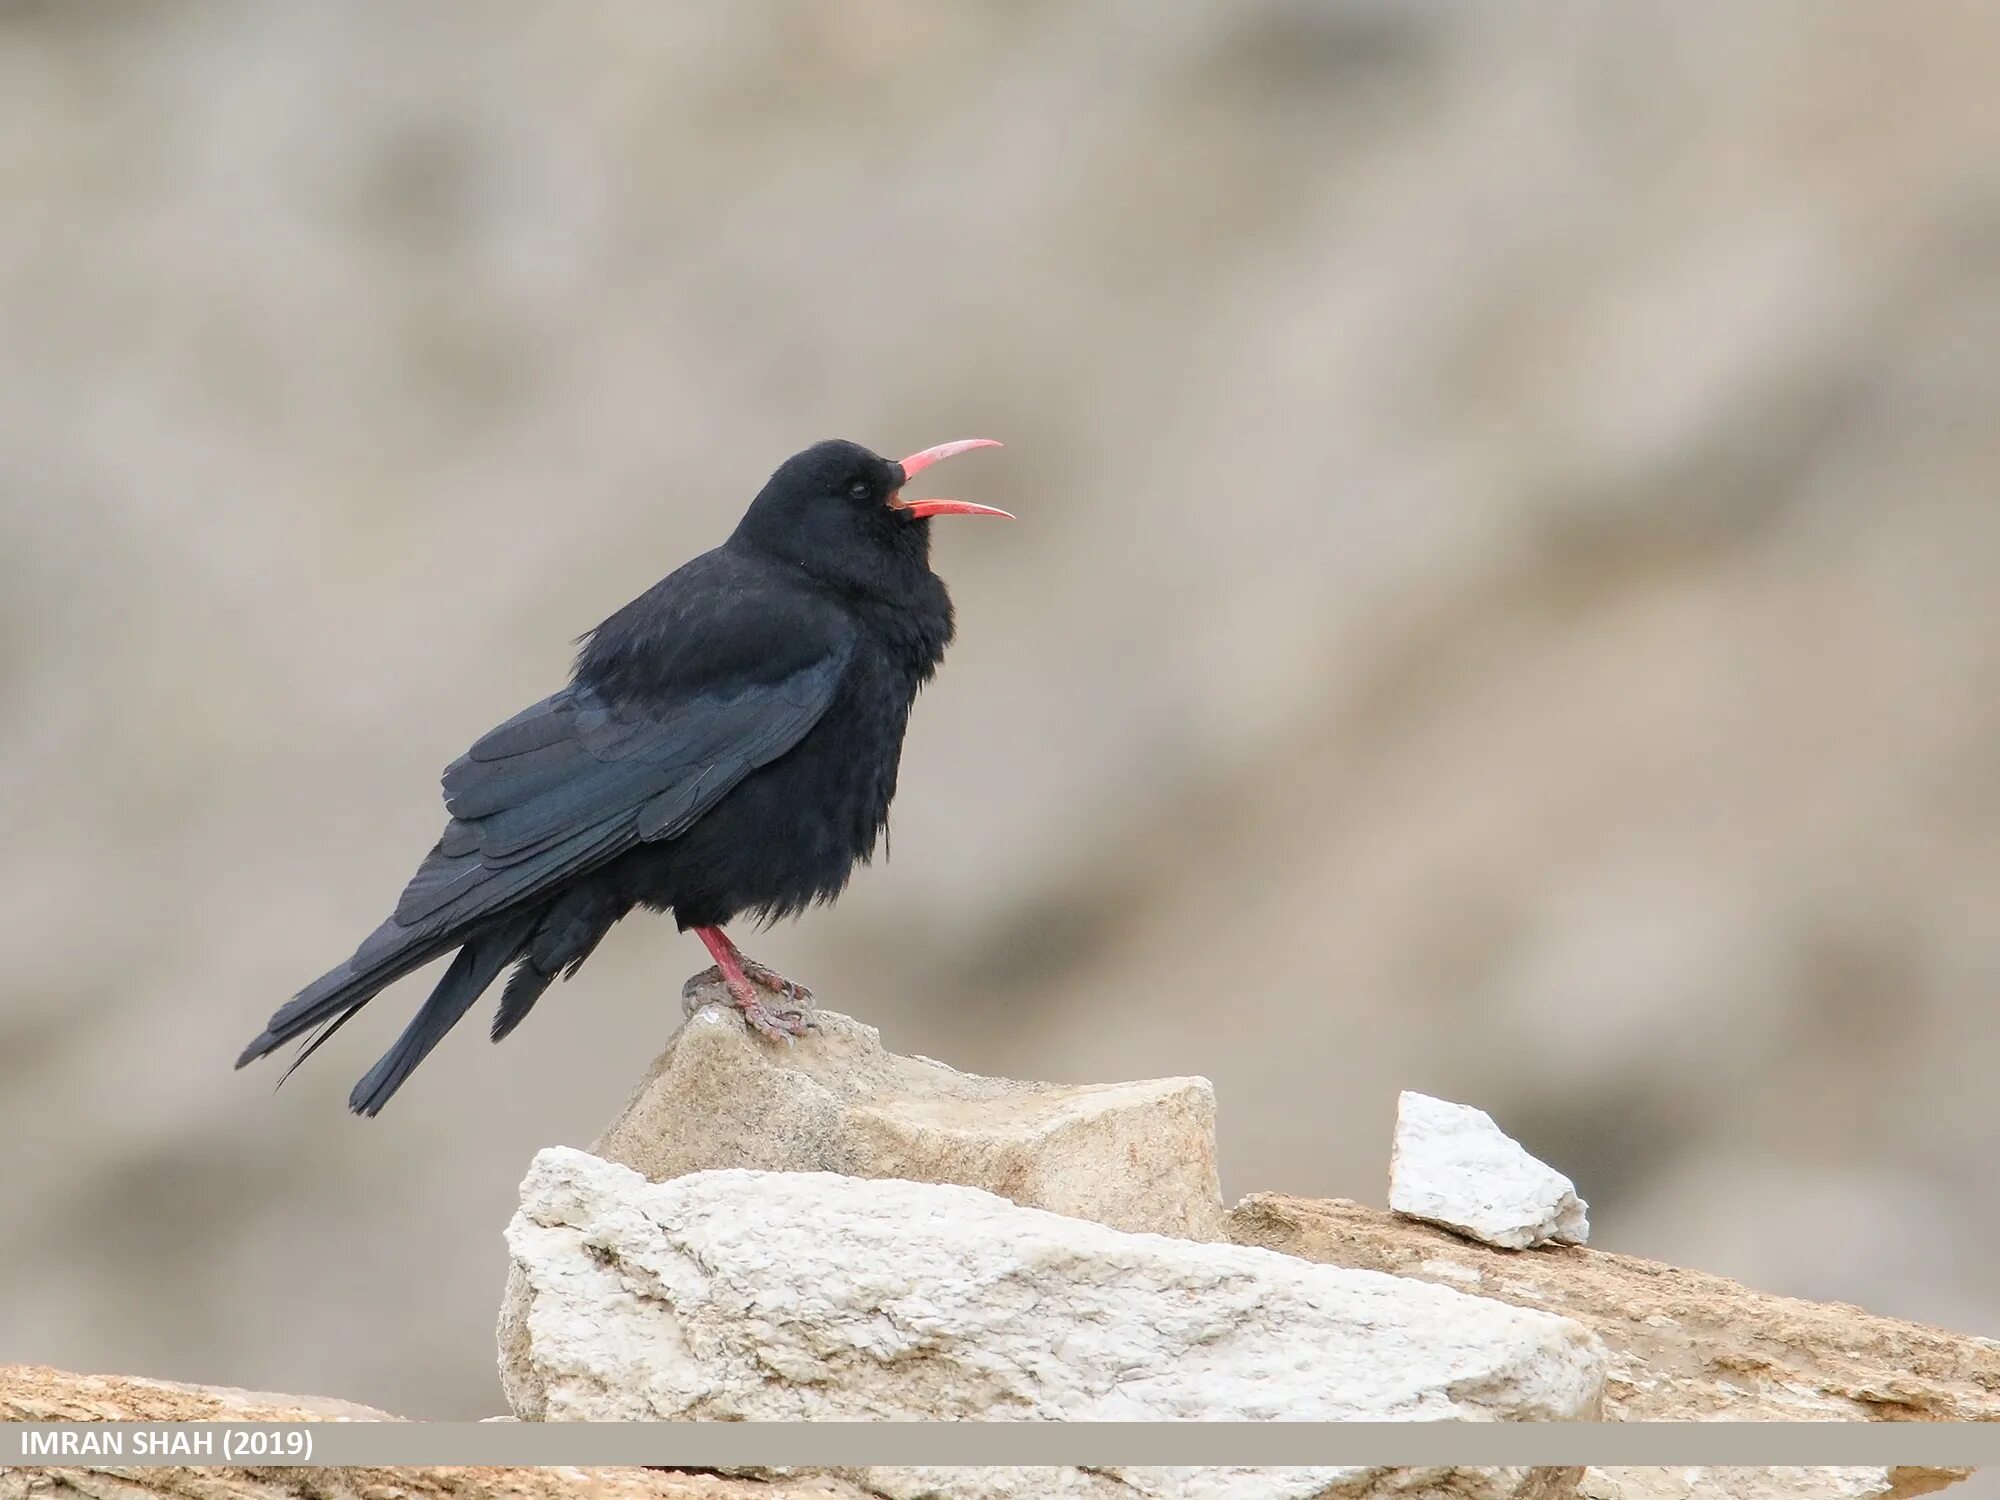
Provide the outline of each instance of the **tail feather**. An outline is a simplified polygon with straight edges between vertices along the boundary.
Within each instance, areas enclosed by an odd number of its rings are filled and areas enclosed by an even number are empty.
[[[498,1043],[516,1028],[558,976],[553,972],[543,972],[530,957],[522,963],[509,978],[491,1027],[491,1040]]]
[[[421,1062],[521,950],[542,914],[537,910],[491,928],[465,942],[450,967],[400,1037],[350,1093],[349,1106],[355,1113],[374,1117]]]
[[[496,1042],[511,1034],[557,977],[571,978],[611,928],[630,908],[604,889],[590,887],[573,890],[549,908],[526,947],[522,962],[509,980],[491,1027],[491,1039]]]
[[[454,947],[457,940],[434,941],[400,949],[392,948],[367,961],[360,961],[360,954],[382,941],[398,924],[387,922],[350,959],[315,980],[271,1016],[264,1031],[247,1045],[234,1064],[239,1069],[318,1027],[332,1023],[321,1035],[308,1043],[305,1056],[381,990]]]
[[[282,1086],[299,1067],[357,1013],[361,1006],[357,1005],[324,1021],[299,1049],[278,1080],[278,1088]]]
[[[382,989],[457,947],[458,954],[400,1038],[351,1093],[349,1105],[357,1113],[374,1116],[508,963],[522,962],[507,986],[492,1028],[495,1041],[512,1031],[556,978],[572,975],[629,907],[607,891],[588,886],[571,890],[553,903],[531,908],[468,930],[424,935],[391,919],[366,940],[349,960],[314,981],[272,1016],[264,1031],[243,1050],[236,1063],[238,1069],[296,1039],[305,1038],[280,1084]]]

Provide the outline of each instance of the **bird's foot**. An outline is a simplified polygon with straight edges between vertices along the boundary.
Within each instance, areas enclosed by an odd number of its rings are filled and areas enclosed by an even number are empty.
[[[770,992],[788,1002],[798,1012],[811,1010],[813,995],[809,988],[780,974],[767,966],[745,956],[741,962],[742,975],[753,984]]]
[[[760,1034],[773,1041],[781,1040],[788,1044],[818,1028],[818,1022],[807,1009],[791,1010],[771,1008],[753,993],[746,999],[736,996],[738,1005],[747,1024]]]
[[[808,988],[747,957],[740,960],[737,975],[728,974],[721,965],[713,965],[689,979],[683,989],[684,1010],[695,1005],[701,992],[720,985],[751,1028],[771,1040],[789,1042],[818,1028],[817,1020],[811,1014],[812,993]],[[775,1006],[767,1004],[759,989],[784,1003]]]

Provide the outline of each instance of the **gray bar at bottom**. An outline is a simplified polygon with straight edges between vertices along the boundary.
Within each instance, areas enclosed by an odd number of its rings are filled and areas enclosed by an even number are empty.
[[[641,1424],[387,1423],[0,1423],[0,1463],[51,1465],[243,1464],[414,1465],[656,1465],[676,1468],[1019,1465],[1438,1466],[1864,1465],[1951,1468],[2000,1463],[2000,1424],[1938,1423],[955,1423],[677,1423]]]

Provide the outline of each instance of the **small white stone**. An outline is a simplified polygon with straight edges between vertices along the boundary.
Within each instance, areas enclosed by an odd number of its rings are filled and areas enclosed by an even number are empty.
[[[1481,1110],[1408,1091],[1400,1094],[1390,1173],[1389,1207],[1398,1214],[1436,1223],[1499,1248],[1523,1249],[1553,1242],[1583,1245],[1588,1239],[1587,1207],[1568,1178],[1533,1157]]]

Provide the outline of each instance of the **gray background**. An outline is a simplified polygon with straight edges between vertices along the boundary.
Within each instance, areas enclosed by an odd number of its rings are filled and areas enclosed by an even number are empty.
[[[0,4],[0,1139],[0,1358],[341,1396],[435,1418],[499,1410],[491,1337],[514,1187],[536,1146],[591,1139],[678,1019],[678,983],[706,957],[662,920],[631,921],[501,1049],[468,1021],[378,1122],[350,1120],[341,1099],[421,997],[413,981],[370,1008],[284,1090],[227,1064],[272,1008],[372,928],[440,824],[436,772],[482,730],[559,682],[575,635],[726,530],[780,457],[832,433],[896,452],[972,434],[1009,444],[938,471],[937,491],[1013,508],[1021,522],[939,524],[963,638],[916,712],[889,865],[862,874],[843,903],[747,945],[911,1050],[976,1070],[1075,1080],[1200,1071],[1219,1089],[1226,1192],[1273,1188],[1380,1200],[1397,1088],[1477,1102],[1580,1183],[1602,1244],[1977,1332],[2000,1332],[1992,1071],[2000,958],[2000,423],[2000,9],[1965,7],[998,4],[857,6]]]

